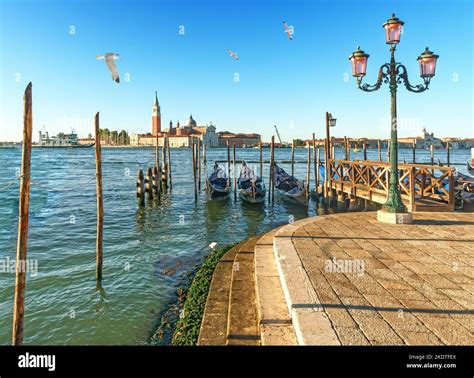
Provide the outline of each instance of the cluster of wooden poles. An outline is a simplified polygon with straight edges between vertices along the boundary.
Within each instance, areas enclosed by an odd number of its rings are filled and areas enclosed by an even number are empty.
[[[25,301],[27,254],[29,220],[29,204],[31,177],[32,124],[32,84],[31,81],[25,89],[24,98],[23,135],[19,198],[18,240],[17,242],[13,317],[12,345],[22,345],[24,337],[24,305]],[[96,142],[95,147],[96,171],[96,191],[97,213],[96,254],[96,278],[99,285],[102,279],[103,255],[103,210],[101,144]],[[94,118],[95,140],[100,141],[99,128],[99,113],[97,112]]]
[[[160,163],[160,156],[159,139],[157,134],[156,138],[155,153],[155,164],[153,168],[148,167],[145,176],[142,170],[139,170],[137,176],[137,196],[139,205],[145,205],[145,197],[150,201],[156,199],[161,199],[162,192],[167,189],[172,190],[171,152],[170,148],[169,139],[166,135],[163,138],[163,145],[161,149],[161,154],[162,158]]]

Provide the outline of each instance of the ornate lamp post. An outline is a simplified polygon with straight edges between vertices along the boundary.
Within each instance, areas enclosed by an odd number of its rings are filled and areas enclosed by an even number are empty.
[[[424,82],[423,84],[411,85],[408,79],[406,67],[402,64],[396,62],[394,55],[396,49],[396,45],[400,42],[400,38],[404,22],[400,20],[394,15],[383,24],[385,31],[386,43],[390,45],[391,58],[389,63],[385,63],[380,67],[377,81],[374,85],[362,84],[362,79],[366,73],[368,55],[358,47],[351,55],[349,59],[352,65],[352,74],[357,80],[357,85],[359,89],[367,92],[371,92],[380,89],[382,83],[388,83],[391,95],[391,129],[390,152],[390,175],[389,190],[387,200],[382,209],[384,212],[399,215],[395,216],[384,217],[379,215],[379,220],[387,221],[393,223],[405,223],[402,215],[407,214],[407,210],[402,201],[399,189],[398,176],[398,153],[397,130],[397,109],[396,96],[398,85],[403,83],[407,90],[412,92],[419,93],[423,92],[428,89],[431,79],[435,74],[436,62],[439,56],[434,54],[427,48],[421,54],[417,59],[420,66],[420,75]],[[409,216],[406,221],[410,221]]]

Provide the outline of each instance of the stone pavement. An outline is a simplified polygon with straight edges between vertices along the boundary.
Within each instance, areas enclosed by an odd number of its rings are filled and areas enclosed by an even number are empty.
[[[393,225],[377,222],[375,212],[355,213],[342,213],[305,219],[279,228],[241,244],[224,256],[214,274],[201,328],[200,345],[412,345],[474,345],[474,213],[415,213],[413,225]]]
[[[282,285],[287,287],[287,297],[292,313],[292,320],[300,344],[361,345],[459,345],[474,344],[474,214],[454,213],[414,213],[414,225],[390,225],[377,222],[375,213],[345,213],[307,219],[282,228],[274,237],[275,256],[281,268]]]

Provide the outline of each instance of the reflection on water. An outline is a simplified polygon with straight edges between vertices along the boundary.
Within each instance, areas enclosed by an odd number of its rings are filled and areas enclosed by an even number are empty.
[[[276,192],[274,203],[250,204],[234,199],[233,192],[227,200],[208,201],[203,191],[194,202],[191,149],[171,150],[173,166],[173,192],[163,193],[161,200],[148,201],[144,207],[138,207],[136,196],[136,172],[154,164],[153,149],[109,149],[103,148],[104,216],[104,279],[98,287],[95,278],[96,205],[94,176],[95,170],[94,149],[33,150],[28,258],[38,260],[38,274],[34,277],[28,275],[25,314],[25,344],[143,344],[168,303],[172,302],[184,276],[209,252],[209,243],[216,242],[221,246],[239,241],[252,235],[260,234],[273,228],[317,213],[315,201],[303,205],[283,199]],[[18,183],[0,192],[0,259],[15,258],[18,209]],[[14,279],[14,274],[0,272],[0,344],[10,344]],[[0,187],[16,177],[16,170],[20,165],[21,149],[0,149]],[[207,151],[208,169],[217,160],[226,160],[226,149],[211,149]],[[256,161],[259,157],[258,149],[237,149],[237,160]],[[451,150],[451,161],[463,165],[458,167],[462,173],[470,151]],[[276,149],[275,156],[277,161],[290,159],[290,149]],[[306,164],[295,164],[295,176],[302,178],[306,176]],[[306,149],[296,149],[296,161],[303,161],[306,157]],[[429,160],[429,151],[416,151],[421,160]],[[268,184],[268,164],[263,171],[263,180]],[[378,151],[368,151],[369,159],[375,159]],[[263,151],[264,160],[269,160],[269,148]],[[281,164],[283,168],[290,170],[289,164]],[[203,169],[203,189],[206,169]],[[412,151],[407,151],[407,161]],[[336,158],[343,153],[336,151]]]

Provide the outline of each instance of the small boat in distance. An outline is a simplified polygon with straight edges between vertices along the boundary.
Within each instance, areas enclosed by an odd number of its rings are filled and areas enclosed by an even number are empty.
[[[219,167],[215,162],[213,171],[210,176],[206,180],[206,193],[209,199],[222,199],[228,197],[231,190],[231,185],[230,180],[223,169]]]
[[[277,192],[285,197],[297,200],[301,202],[306,202],[306,187],[305,183],[292,176],[287,173],[280,167],[276,164],[274,164],[274,169],[275,187],[277,190]]]
[[[262,203],[265,199],[265,195],[266,191],[265,186],[261,178],[257,176],[253,170],[247,166],[245,162],[242,162],[242,167],[239,178],[237,182],[239,193],[239,197],[244,201],[251,203]]]
[[[43,133],[39,130],[39,139],[37,144],[33,144],[32,147],[43,148],[85,148],[92,147],[96,143],[80,144],[76,133],[72,130],[71,134],[59,133],[55,136],[50,137],[48,132]]]

